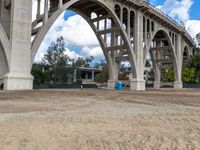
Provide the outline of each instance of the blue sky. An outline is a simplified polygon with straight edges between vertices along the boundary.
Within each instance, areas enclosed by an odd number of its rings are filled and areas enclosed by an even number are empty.
[[[200,0],[195,0],[193,5],[192,6],[191,10],[190,11],[191,19],[193,19],[200,20]]]
[[[57,37],[62,36],[64,37],[66,45],[66,54],[73,59],[77,59],[79,57],[85,57],[94,56],[96,61],[104,58],[102,51],[96,38],[92,30],[84,19],[80,16],[75,13],[70,11],[67,11],[61,15],[57,20],[49,31],[42,43],[36,57],[35,61],[37,62],[41,61],[42,58],[47,49],[51,42],[51,41],[55,41]],[[193,38],[200,30],[200,0],[150,0],[150,3],[154,5],[159,8],[170,16],[178,21],[182,20],[185,24],[187,30]],[[35,13],[33,11],[33,19]],[[34,3],[37,0],[33,0]]]
[[[190,19],[196,20],[200,20],[200,9],[199,11],[200,7],[200,0],[194,0],[192,1],[193,3],[189,11],[190,17]],[[156,6],[162,5],[167,1],[165,0],[150,0],[150,3]],[[175,2],[177,0],[173,0],[175,4]],[[182,0],[178,0],[180,1]]]

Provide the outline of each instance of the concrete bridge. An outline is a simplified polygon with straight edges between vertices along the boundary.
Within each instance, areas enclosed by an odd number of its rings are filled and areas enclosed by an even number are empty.
[[[189,34],[185,31],[184,27],[179,24],[159,10],[143,0],[44,0],[44,6],[41,6],[41,0],[37,0],[38,4],[37,11],[36,20],[32,21],[32,11],[33,7],[32,0],[0,0],[0,74],[0,83],[4,83],[4,90],[17,90],[32,89],[33,77],[30,72],[36,54],[42,41],[50,28],[63,11],[68,10],[72,10],[84,17],[94,31],[104,53],[109,69],[109,80],[108,82],[109,88],[114,88],[115,83],[118,79],[119,65],[121,61],[127,60],[130,62],[132,71],[132,78],[130,81],[131,90],[145,90],[144,71],[145,63],[147,58],[147,54],[150,53],[153,65],[155,77],[154,87],[160,88],[161,70],[169,67],[173,67],[175,74],[175,79],[174,88],[182,88],[181,73],[183,60],[193,53],[194,43]],[[44,9],[44,13],[41,15],[41,9]]]

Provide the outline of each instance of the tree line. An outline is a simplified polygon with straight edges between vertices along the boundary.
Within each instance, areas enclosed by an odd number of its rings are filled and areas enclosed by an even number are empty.
[[[109,79],[108,68],[106,63],[105,60],[101,60],[100,62],[95,64],[92,67],[91,64],[94,60],[95,59],[91,56],[87,58],[85,58],[79,57],[77,60],[71,59],[65,53],[65,43],[63,37],[61,36],[49,46],[43,58],[41,63],[38,64],[34,64],[32,68],[32,74],[34,77],[34,83],[36,84],[51,83],[49,82],[56,83],[62,83],[73,82],[74,78],[74,73],[76,68],[81,67],[101,69],[101,73],[96,75],[95,77],[95,81],[97,82],[101,82],[105,83]],[[190,56],[189,60],[187,62],[183,64],[182,75],[182,81],[185,83],[200,83],[200,33],[196,35],[197,46],[198,46],[195,51],[194,55]],[[174,82],[175,79],[174,74],[173,68],[170,68],[165,70],[164,77],[162,75],[161,81]],[[119,80],[128,80],[128,73],[126,67],[123,65],[120,66]],[[77,71],[76,74],[76,80],[77,82],[81,82],[81,72]],[[152,69],[149,73],[150,78],[149,79],[149,80],[154,81],[154,75]],[[149,59],[146,63],[146,67],[150,67],[151,65]]]
[[[74,78],[75,69],[79,67],[102,69],[101,73],[95,76],[95,80],[98,82],[107,82],[108,78],[108,74],[107,65],[105,61],[101,59],[100,63],[97,63],[92,66],[91,65],[94,59],[93,56],[91,56],[87,58],[79,57],[77,60],[71,59],[65,53],[65,44],[64,39],[61,35],[61,37],[57,38],[57,40],[51,43],[51,44],[48,48],[43,58],[41,63],[33,64],[32,70],[32,74],[34,77],[34,84],[53,83],[62,83],[73,82]],[[81,75],[79,71],[77,71],[76,74],[76,80],[77,82],[81,82]]]

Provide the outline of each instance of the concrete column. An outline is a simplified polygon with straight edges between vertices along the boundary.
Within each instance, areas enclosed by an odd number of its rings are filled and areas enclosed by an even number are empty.
[[[31,38],[32,18],[32,1],[26,0],[13,0],[12,3],[12,18],[11,25],[12,23],[11,34],[11,46],[12,44],[10,59],[11,60],[9,66],[10,64],[9,72],[8,74],[4,76],[4,89],[7,90],[25,90],[32,89],[33,77],[30,73],[31,71]]]
[[[87,81],[88,77],[88,73],[85,74],[85,78]]]
[[[111,72],[109,77],[108,84],[108,88],[111,89],[115,89],[116,85],[117,80],[118,81],[119,67],[119,65],[120,67],[119,62],[115,62],[115,59],[113,59],[113,64],[112,64],[114,69],[112,73]]]
[[[62,8],[63,4],[63,0],[59,0],[59,8]]]
[[[147,29],[147,20],[145,16],[145,22],[142,23],[144,23],[143,28],[144,28],[143,31],[143,35],[144,45],[143,49],[144,47],[144,63],[146,63],[146,60],[145,62],[147,55],[148,47],[151,42],[151,41],[147,39],[147,34],[148,36]]]
[[[177,89],[183,88],[183,85],[181,77],[182,77],[182,58],[183,60],[182,55],[182,45],[181,47],[182,43],[181,40],[181,36],[182,35],[178,34],[177,39],[177,51],[176,49],[177,53],[176,52],[177,56],[177,60],[173,60],[176,61],[177,61],[177,67],[178,68],[174,67],[175,77],[174,88]]]
[[[74,70],[73,81],[76,82],[77,82],[77,70],[76,69]]]
[[[155,80],[154,83],[154,88],[160,88],[161,83],[160,79],[161,81],[161,73],[158,63],[157,64],[156,59],[158,59],[158,50],[156,50],[156,54],[154,56],[153,52],[150,52],[151,57],[153,66]]]
[[[37,0],[37,13],[36,17],[39,18],[40,17],[41,5],[41,0]]]
[[[120,22],[123,23],[123,7],[120,7]]]
[[[47,24],[46,23],[48,20],[48,0],[45,0],[44,9],[44,15],[43,24]]]
[[[128,16],[127,21],[128,19],[127,24],[127,28],[128,36],[130,39],[130,32],[131,28],[130,23],[130,10],[128,10],[128,14],[127,18]]]
[[[138,11],[136,14],[135,34],[135,44],[136,60],[136,77],[133,77],[130,81],[130,90],[145,90],[145,86],[144,73],[144,64],[143,57],[144,59],[143,42],[143,16],[141,11]],[[132,71],[134,69],[133,67]]]
[[[92,71],[92,79],[94,82],[95,78],[95,73],[96,72]]]
[[[154,88],[160,88],[161,82],[161,72],[157,63],[155,62],[153,62],[154,64],[153,63],[154,67],[154,75],[155,79],[154,84]]]
[[[107,37],[107,33],[105,33],[104,36],[104,40],[106,44],[107,48],[108,46]],[[105,19],[104,22],[104,30],[108,29],[107,28],[107,19]]]

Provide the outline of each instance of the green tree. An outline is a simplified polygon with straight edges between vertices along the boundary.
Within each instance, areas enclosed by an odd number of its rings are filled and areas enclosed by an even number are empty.
[[[128,74],[126,70],[125,65],[124,64],[120,66],[119,78],[118,76],[119,80],[128,80]]]
[[[100,60],[102,61],[98,64],[95,65],[98,66],[98,70],[100,67],[102,70],[103,71],[99,74],[95,76],[95,81],[99,83],[104,83],[108,81],[109,79],[108,66],[106,62],[104,61],[106,60]]]
[[[165,75],[167,82],[174,82],[175,80],[175,78],[173,68],[170,68],[165,70]]]
[[[200,70],[200,51],[198,51],[193,55],[191,56],[186,65],[186,67],[190,68],[194,68],[195,70],[195,76],[197,81],[199,81],[200,79],[199,80]]]
[[[47,51],[45,55],[44,54],[43,62],[50,65],[50,66],[55,67],[58,65],[64,65],[64,67],[67,63],[68,65],[69,58],[65,53],[64,55],[65,48],[65,44],[64,39],[61,35],[61,37],[57,38],[56,42],[52,42]]]
[[[196,83],[196,72],[195,68],[190,68],[186,66],[183,66],[182,75],[182,81],[185,83]]]
[[[81,67],[90,68],[91,66],[91,64],[94,59],[94,58],[95,57],[91,56],[87,58],[80,57],[75,61],[73,62],[73,66],[76,67]]]
[[[43,73],[42,68],[42,64],[33,64],[32,71],[31,72],[34,77],[34,84],[40,84],[45,83],[50,81],[50,74],[49,73],[44,71]]]
[[[48,49],[46,54],[45,54],[43,59],[43,63],[46,64],[50,65],[52,67],[51,76],[53,79],[55,83],[60,82],[66,82],[68,79],[68,73],[66,68],[68,65],[69,57],[64,53],[65,51],[65,44],[64,39],[61,35],[61,37],[57,38],[56,42],[52,42]]]

